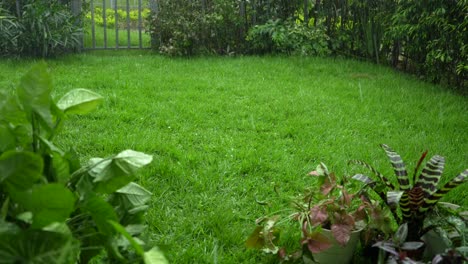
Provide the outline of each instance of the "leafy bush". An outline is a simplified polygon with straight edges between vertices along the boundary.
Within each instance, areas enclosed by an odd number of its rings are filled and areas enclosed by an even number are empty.
[[[116,23],[115,9],[110,8],[105,10],[106,16],[106,27],[110,28],[114,28]],[[131,29],[137,29],[139,25],[139,16],[138,10],[129,10],[129,24]],[[121,9],[117,9],[118,23],[118,27],[126,29],[127,27],[127,14],[126,10]],[[104,26],[103,10],[99,7],[95,7],[94,12],[94,21],[97,26]],[[148,17],[150,14],[150,9],[146,8],[141,10],[142,26],[144,27]],[[85,18],[91,22],[92,16],[91,11],[89,11],[85,14]]]
[[[2,27],[1,35],[9,38],[0,40],[0,55],[20,55],[39,56],[46,57],[77,49],[80,47],[82,30],[79,21],[79,17],[72,15],[68,7],[57,1],[28,0],[23,2],[20,14],[15,13],[14,8],[1,10],[0,23]]]
[[[242,18],[238,15],[239,9],[239,3],[234,1],[216,0],[205,3],[201,1],[183,1],[161,0],[159,4],[160,11],[156,14],[152,14],[149,19],[150,33],[156,45],[154,48],[165,54],[172,55],[190,55],[207,53],[228,54],[241,51],[244,40],[241,33],[242,23]]]
[[[329,38],[321,27],[316,27],[312,28],[292,21],[284,22],[278,19],[279,20],[269,20],[266,24],[254,26],[248,33],[247,40],[251,44],[251,48],[253,52],[262,54],[267,53],[281,53],[307,55],[326,55],[330,53],[328,46],[328,42]]]
[[[16,17],[10,15],[8,11],[4,9],[0,8],[0,54],[16,54],[21,52],[21,45],[17,42],[19,41],[19,37],[24,27],[18,21]]]
[[[102,101],[102,97],[95,93],[84,89],[72,90],[55,103],[50,96],[51,88],[51,80],[46,70],[46,65],[42,63],[36,66],[22,78],[15,94],[1,94],[4,99],[0,103],[0,207],[0,263],[74,263],[79,259],[80,263],[87,263],[105,249],[109,262],[123,261],[127,263],[144,259],[144,263],[164,263],[164,258],[158,250],[144,243],[141,236],[145,229],[144,215],[151,197],[151,193],[132,181],[137,170],[153,161],[151,156],[131,150],[126,150],[107,158],[92,158],[86,166],[81,166],[78,158],[73,150],[63,151],[51,141],[61,127],[61,123],[68,114],[84,114],[92,110]]]
[[[393,15],[391,28],[387,33],[387,37],[394,41],[399,45],[401,54],[406,58],[404,68],[421,75],[434,82],[444,82],[461,87],[467,87],[468,77],[468,45],[466,35],[466,29],[468,26],[468,21],[465,16],[468,11],[468,1],[464,0],[462,1],[442,0],[432,1],[428,4],[420,1],[406,1],[400,1],[396,11]]]

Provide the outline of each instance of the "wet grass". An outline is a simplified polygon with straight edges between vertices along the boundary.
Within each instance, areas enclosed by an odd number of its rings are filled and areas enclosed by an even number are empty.
[[[74,87],[90,88],[106,97],[103,106],[91,115],[70,117],[58,141],[59,146],[74,146],[83,159],[107,155],[129,148],[154,155],[153,165],[140,173],[140,182],[155,194],[147,217],[153,239],[164,248],[171,263],[263,263],[271,261],[258,252],[244,249],[244,241],[254,227],[255,219],[270,210],[256,204],[255,199],[272,202],[271,210],[278,208],[275,189],[285,196],[293,195],[312,183],[307,175],[321,160],[340,175],[350,175],[363,169],[346,165],[349,159],[361,159],[367,161],[386,174],[392,174],[392,170],[379,144],[386,143],[399,152],[411,170],[424,150],[447,157],[444,181],[466,168],[468,140],[466,131],[468,127],[467,99],[438,86],[425,83],[387,68],[365,63],[341,59],[266,57],[169,59],[144,52],[93,52],[48,61],[54,80],[56,98]],[[19,77],[31,67],[33,61],[2,60],[0,64],[0,88],[13,88]],[[468,188],[465,184],[449,194],[445,200],[468,206],[465,196]]]

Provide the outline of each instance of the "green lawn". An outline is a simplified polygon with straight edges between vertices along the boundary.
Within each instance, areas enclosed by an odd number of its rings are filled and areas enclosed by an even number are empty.
[[[95,26],[95,44],[97,48],[104,48],[104,28],[99,26]],[[116,48],[116,28],[107,28],[106,32],[107,36],[107,48]],[[128,44],[128,31],[125,29],[119,29],[118,33],[119,45],[119,49],[126,49]],[[87,25],[83,40],[84,44],[84,48],[93,48],[92,37],[92,30],[91,25]],[[139,42],[139,34],[138,30],[131,29],[130,32],[130,46],[133,48],[138,48],[140,43]],[[143,28],[142,33],[142,48],[151,48],[151,39],[149,34]]]
[[[468,159],[468,122],[467,99],[441,87],[425,83],[387,68],[372,64],[341,59],[262,57],[171,59],[144,52],[113,52],[109,51],[80,54],[48,61],[54,80],[56,98],[73,88],[89,88],[103,95],[106,102],[91,115],[70,117],[64,131],[57,139],[60,146],[74,145],[84,161],[93,156],[106,156],[128,148],[152,154],[155,162],[140,173],[140,183],[155,194],[148,216],[152,239],[164,249],[170,263],[265,263],[270,262],[261,253],[244,248],[244,241],[253,229],[255,218],[280,207],[274,203],[281,200],[274,192],[275,187],[284,196],[295,194],[313,182],[306,174],[322,161],[339,174],[351,175],[364,169],[346,165],[349,159],[366,160],[384,173],[391,174],[392,170],[379,144],[387,143],[400,153],[411,171],[423,151],[428,149],[430,155],[439,154],[446,157],[445,180],[464,170]],[[0,87],[7,89],[15,87],[21,75],[31,67],[33,61],[0,60]],[[465,196],[468,189],[466,183],[445,199],[468,206]],[[268,201],[273,204],[269,209],[256,204],[255,199]]]

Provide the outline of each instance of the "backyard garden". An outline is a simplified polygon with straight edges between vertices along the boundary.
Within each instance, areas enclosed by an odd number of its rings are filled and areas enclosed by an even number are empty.
[[[254,1],[201,0],[197,1],[83,1],[80,13],[71,12],[74,0],[50,1],[33,0],[0,2],[0,263],[422,263],[463,263],[468,260],[467,167],[468,154],[467,75],[467,1],[433,1],[426,6],[416,1]]]

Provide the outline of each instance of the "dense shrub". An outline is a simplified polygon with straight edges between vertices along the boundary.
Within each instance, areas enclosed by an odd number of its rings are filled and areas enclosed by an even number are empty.
[[[262,25],[257,25],[251,28],[246,39],[251,45],[250,47],[252,52],[261,54],[268,53],[280,53],[304,55],[326,55],[330,53],[328,46],[328,41],[329,39],[324,30],[320,27],[311,28],[305,25],[291,21],[283,22],[278,19],[276,20],[271,20]]]
[[[449,84],[466,88],[468,79],[468,48],[467,35],[468,21],[467,17],[468,9],[468,1],[464,0],[439,0],[431,1],[430,4],[420,1],[401,0],[397,9],[392,18],[392,27],[387,33],[387,37],[393,41],[398,45],[399,49],[398,53],[404,56],[403,67],[408,70],[424,76],[431,81],[436,82],[446,82]]]
[[[79,17],[72,15],[68,7],[57,1],[27,0],[22,2],[19,13],[17,12],[16,5],[7,7],[1,11],[0,24],[2,28],[0,44],[0,55],[17,55],[40,56],[44,57],[56,55],[61,53],[79,48],[80,45],[82,29],[79,23]],[[3,37],[9,37],[8,39]]]
[[[23,30],[22,24],[18,22],[18,19],[14,16],[10,15],[10,14],[7,10],[0,8],[0,54],[16,54],[21,52],[21,45],[18,44],[20,34]]]
[[[202,53],[213,53],[224,54],[232,52],[238,52],[241,48],[243,39],[240,35],[241,22],[241,18],[238,14],[239,7],[237,2],[232,1],[216,0],[208,2],[206,1],[184,1],[162,0],[159,3],[159,12],[150,18],[150,32],[155,43],[155,48],[166,54],[173,55],[190,55]]]
[[[105,10],[106,20],[106,27],[111,28],[115,28],[116,20],[116,13],[115,9],[109,8]],[[137,8],[129,11],[129,21],[130,28],[135,29],[139,27],[139,14]],[[119,28],[127,28],[127,14],[126,10],[122,9],[117,9],[118,25]],[[94,7],[94,21],[97,26],[104,26],[103,8],[99,7]],[[141,10],[142,27],[145,24],[147,19],[150,14],[150,9],[146,8]],[[92,18],[91,10],[85,13],[85,18],[90,22]]]

